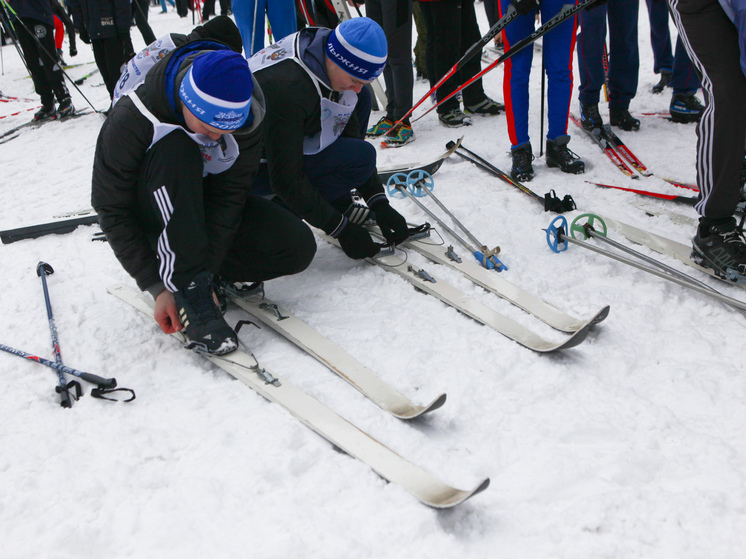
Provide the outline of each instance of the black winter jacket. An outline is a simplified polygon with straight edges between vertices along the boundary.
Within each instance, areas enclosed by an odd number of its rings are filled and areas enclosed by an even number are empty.
[[[99,133],[94,161],[92,181],[92,205],[98,214],[101,227],[117,258],[125,269],[136,281],[140,289],[153,292],[152,288],[161,282],[157,257],[152,240],[145,237],[138,210],[138,180],[142,164],[153,137],[153,125],[135,106],[130,97],[124,96],[111,110]],[[265,102],[261,89],[255,80],[251,107],[253,123],[233,133],[239,147],[239,156],[230,169],[211,177],[211,198],[205,202],[205,215],[209,244],[207,268],[213,271],[219,270],[240,224],[245,202],[262,154]],[[169,60],[183,49],[176,49],[152,68],[136,90],[137,95],[152,114],[162,123],[181,124],[166,96],[166,70]],[[175,86],[175,92],[194,58],[190,57],[181,63]]]
[[[321,113],[320,98],[311,78],[305,70],[292,60],[288,59],[257,71],[255,75],[267,99],[267,122],[265,130],[265,147],[271,188],[288,206],[291,210],[312,225],[330,234],[339,224],[343,216],[320,196],[304,172],[303,140],[305,136],[313,136],[321,130]],[[384,192],[378,177],[375,173],[358,189],[366,200],[375,194]],[[354,111],[341,136],[361,139],[357,115]],[[324,28],[309,28],[299,33],[311,38],[317,33],[330,33]],[[322,94],[328,97],[332,94],[332,89],[321,86]],[[329,79],[324,75],[319,77],[323,82]]]
[[[15,11],[19,18],[27,18],[39,21],[54,27],[52,8],[49,0],[10,0],[9,3],[12,9]]]
[[[81,34],[83,38],[86,31],[91,40],[119,37],[124,38],[129,38],[132,19],[130,0],[69,0],[69,7],[76,28]]]

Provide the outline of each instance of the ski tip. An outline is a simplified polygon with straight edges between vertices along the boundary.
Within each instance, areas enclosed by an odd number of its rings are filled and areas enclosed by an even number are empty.
[[[435,509],[446,509],[454,507],[462,503],[487,489],[490,484],[490,478],[485,478],[473,490],[459,490],[452,487],[447,493],[440,495],[436,498],[430,499],[422,499],[423,503]]]
[[[602,310],[597,313],[589,323],[590,326],[594,326],[604,321],[608,317],[610,310],[610,306],[606,305]]]
[[[421,406],[410,403],[397,409],[386,408],[388,412],[398,419],[403,420],[413,420],[421,417],[426,414],[438,409],[444,405],[446,401],[446,394],[441,394],[428,405],[424,406]]]

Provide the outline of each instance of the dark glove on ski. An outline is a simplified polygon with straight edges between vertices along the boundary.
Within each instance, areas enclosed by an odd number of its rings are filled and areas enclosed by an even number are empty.
[[[380,251],[380,246],[373,241],[369,233],[359,225],[348,222],[337,237],[341,247],[347,256],[353,259],[362,259],[375,256]]]
[[[526,15],[537,9],[539,7],[540,1],[538,0],[511,0],[511,4],[512,4],[519,15]]]
[[[406,240],[409,235],[407,222],[404,217],[391,207],[387,199],[385,197],[378,200],[368,207],[375,213],[375,219],[387,241],[394,244],[398,244]]]

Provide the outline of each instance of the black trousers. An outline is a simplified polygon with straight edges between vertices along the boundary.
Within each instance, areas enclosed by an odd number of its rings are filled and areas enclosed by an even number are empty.
[[[120,79],[122,65],[127,62],[127,55],[123,41],[118,37],[111,37],[113,38],[93,39],[91,42],[94,58],[99,69],[110,96],[112,98],[118,80]]]
[[[414,80],[411,55],[412,45],[412,0],[366,0],[366,15],[378,23],[385,32],[388,46],[388,54],[387,63],[383,73],[386,89],[387,102],[386,113],[388,117],[394,120],[400,119],[413,106],[413,90]]]
[[[455,65],[468,48],[481,39],[474,6],[474,0],[439,0],[420,3],[427,30],[426,63],[428,78],[432,87]],[[461,85],[481,71],[481,56],[475,56],[438,89],[436,95],[439,102]],[[481,77],[463,90],[464,106],[477,105],[485,99]],[[443,114],[459,108],[458,99],[454,96],[437,108],[438,113]]]
[[[54,29],[50,26],[33,19],[22,18],[23,25],[15,25],[20,45],[34,84],[35,90],[40,97],[43,107],[53,106],[55,97],[59,103],[70,96],[64,82],[64,76],[59,65],[53,33]],[[34,34],[36,38],[30,34]]]
[[[131,8],[135,21],[137,27],[140,32],[145,43],[148,45],[155,42],[156,38],[154,33],[148,23],[149,4],[150,4],[149,0],[132,0]]]
[[[221,195],[219,174],[202,177],[203,165],[199,146],[184,133],[176,131],[167,135],[149,150],[141,171],[139,186],[139,210],[144,233],[160,259],[160,274],[167,288],[173,291],[180,289],[198,273],[207,269],[229,281],[263,281],[303,271],[312,261],[316,248],[314,237],[309,227],[291,212],[272,202],[257,196],[249,195],[239,213],[241,219],[239,228],[227,247],[225,228],[226,197]]]
[[[688,53],[700,75],[706,104],[706,108],[697,127],[697,179],[700,190],[700,199],[695,207],[702,217],[717,220],[731,217],[740,199],[740,173],[744,158],[744,140],[746,136],[746,79],[740,65],[740,53],[737,29],[716,0],[668,0],[672,15]]]

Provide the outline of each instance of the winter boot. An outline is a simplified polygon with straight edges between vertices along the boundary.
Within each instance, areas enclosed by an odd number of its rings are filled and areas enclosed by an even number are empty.
[[[511,150],[512,162],[511,176],[515,181],[524,182],[532,180],[535,174],[532,165],[534,158],[530,142],[527,142]]]
[[[660,80],[657,84],[652,87],[652,93],[657,94],[661,93],[669,84],[672,76],[672,72],[668,70],[660,70]]]
[[[377,123],[366,131],[366,137],[377,137],[382,135],[388,132],[394,126],[395,122],[387,116],[383,116]]]
[[[199,273],[182,289],[174,293],[175,300],[179,316],[184,328],[184,332],[188,339],[186,348],[215,355],[220,355],[233,351],[238,347],[237,336],[224,320],[219,306],[216,302],[213,287],[212,275],[208,270]]]
[[[454,109],[446,113],[439,114],[439,119],[442,124],[448,127],[454,128],[463,126],[472,125],[471,119],[467,116],[459,109]]]
[[[610,109],[610,124],[618,127],[626,131],[635,131],[640,129],[640,121],[632,116],[627,109]]]
[[[581,118],[581,122],[582,126],[587,132],[603,126],[603,122],[598,109],[598,104],[590,104],[586,105],[580,102]]]
[[[568,149],[567,145],[570,140],[570,136],[560,136],[553,140],[547,140],[546,145],[546,162],[548,167],[558,167],[563,173],[577,174],[584,173],[585,167],[584,163],[575,153]]]
[[[68,97],[60,101],[57,111],[56,118],[63,119],[74,114],[75,110],[71,99],[72,98]]]
[[[38,111],[34,115],[34,120],[39,121],[53,119],[56,117],[56,113],[54,104],[49,105],[45,105]]]
[[[700,222],[697,233],[693,239],[693,248],[690,259],[701,266],[712,269],[718,277],[732,281],[746,282],[746,241],[743,236],[743,232],[737,228],[735,218],[731,218],[724,224],[707,226]]]
[[[504,104],[499,103],[487,97],[483,101],[475,105],[469,106],[464,108],[464,113],[468,115],[490,116],[494,116],[498,115],[505,110]]]
[[[705,108],[699,100],[694,94],[686,94],[674,93],[671,100],[670,109],[671,121],[679,123],[691,123],[699,121]]]

